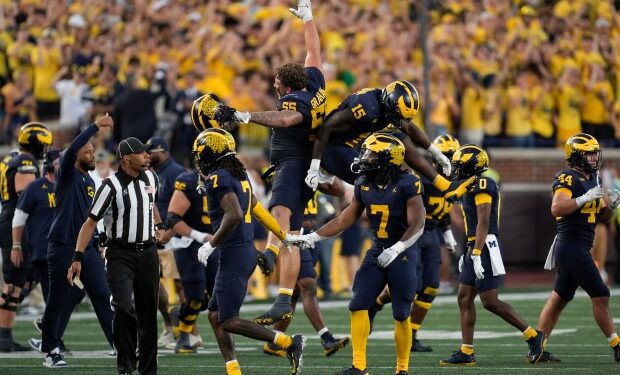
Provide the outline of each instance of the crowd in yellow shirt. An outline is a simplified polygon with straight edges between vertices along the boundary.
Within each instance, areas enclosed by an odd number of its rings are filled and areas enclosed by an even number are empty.
[[[210,92],[243,110],[267,110],[275,108],[275,93],[272,87],[274,68],[286,62],[304,62],[305,54],[302,22],[288,13],[289,0],[243,0],[194,1],[146,0],[131,2],[109,2],[45,0],[12,1],[0,0],[0,82],[8,96],[26,95],[15,87],[14,78],[25,74],[33,100],[22,103],[16,96],[5,100],[0,141],[10,139],[6,134],[23,120],[49,120],[59,116],[59,98],[53,86],[62,67],[81,67],[92,90],[89,100],[95,101],[91,116],[104,109],[112,109],[115,98],[128,87],[150,90],[164,74],[169,102],[165,110],[177,117],[166,130],[188,125],[182,112],[189,95]],[[430,103],[422,102],[422,114],[417,122],[433,135],[450,132],[466,141],[493,146],[554,146],[576,131],[588,131],[609,145],[620,136],[620,15],[613,0],[565,0],[551,1],[517,0],[446,0],[429,2],[429,28],[426,41],[429,61]],[[380,87],[397,78],[411,80],[425,99],[420,2],[404,0],[316,0],[313,5],[321,40],[329,107],[332,111],[348,94],[365,87]],[[240,129],[241,144],[253,148],[268,147],[269,132],[251,126]],[[20,116],[6,116],[6,102],[21,106],[10,110]],[[157,112],[158,120],[165,116]]]

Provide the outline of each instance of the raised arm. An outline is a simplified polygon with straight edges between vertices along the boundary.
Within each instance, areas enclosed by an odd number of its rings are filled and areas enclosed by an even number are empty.
[[[321,68],[321,53],[319,35],[313,19],[311,1],[309,0],[299,0],[297,9],[289,8],[290,11],[304,22],[304,36],[306,49],[307,53],[305,63],[305,67],[315,67],[319,69]]]
[[[63,154],[60,169],[60,174],[63,175],[63,171],[71,170],[74,168],[78,153],[81,148],[89,142],[90,138],[96,134],[101,128],[109,128],[113,126],[113,121],[111,116],[107,115],[96,120],[94,124],[91,125],[77,136]]]

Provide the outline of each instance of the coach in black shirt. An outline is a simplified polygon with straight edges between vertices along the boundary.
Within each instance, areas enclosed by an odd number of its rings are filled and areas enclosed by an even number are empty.
[[[159,186],[157,176],[149,170],[149,156],[144,145],[136,138],[131,137],[121,141],[118,147],[117,154],[120,160],[120,168],[116,173],[105,180],[97,191],[88,217],[80,230],[73,260],[67,276],[70,282],[80,276],[83,253],[98,221],[103,218],[107,239],[107,278],[112,294],[114,343],[118,352],[117,365],[119,373],[130,373],[136,369],[136,343],[139,342],[139,374],[157,374],[157,303],[159,280],[159,265],[154,238],[159,239],[163,234],[162,223],[157,209],[154,204]],[[135,299],[135,309],[132,301],[132,295]]]

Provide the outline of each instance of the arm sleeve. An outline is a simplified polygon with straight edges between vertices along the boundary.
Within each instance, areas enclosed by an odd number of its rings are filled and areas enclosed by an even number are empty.
[[[183,173],[176,178],[174,186],[174,190],[182,192],[186,196],[188,200],[191,200],[191,196],[192,192],[196,190],[196,183],[191,179],[192,175],[190,175]]]
[[[23,155],[17,161],[16,169],[17,173],[24,174],[34,174],[38,173],[38,163],[33,157],[29,156]]]
[[[571,198],[573,197],[573,193],[572,189],[573,185],[573,175],[563,171],[555,175],[553,182],[552,189],[553,194],[560,192],[567,194]]]
[[[279,240],[284,240],[286,235],[276,220],[264,207],[260,202],[257,202],[255,206],[252,209],[252,214],[269,230],[277,236]]]
[[[305,67],[304,70],[308,78],[307,88],[309,92],[314,93],[318,92],[321,89],[325,89],[326,85],[324,76],[321,71],[321,70],[315,67]]]
[[[112,199],[114,195],[114,191],[107,179],[99,188],[96,193],[89,213],[89,217],[96,221],[102,220],[101,219],[109,206]]]
[[[35,202],[34,195],[32,191],[34,184],[29,184],[23,192],[19,196],[16,208],[27,214],[32,213],[34,206]]]
[[[62,176],[66,176],[68,171],[73,169],[75,163],[77,159],[77,153],[83,146],[87,144],[91,137],[98,132],[98,128],[96,125],[92,124],[75,138],[67,149],[63,154],[62,161],[61,159],[60,174]]]
[[[486,177],[481,177],[471,191],[474,195],[475,204],[478,205],[489,203],[493,203],[492,202],[493,193],[495,192],[496,186],[493,180]]]
[[[411,174],[407,174],[405,178],[402,178],[400,183],[403,195],[405,202],[414,197],[423,194],[423,189],[422,182],[418,176]]]

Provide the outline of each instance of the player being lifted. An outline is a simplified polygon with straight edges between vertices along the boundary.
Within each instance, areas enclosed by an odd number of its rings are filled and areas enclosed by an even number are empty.
[[[467,239],[467,250],[459,260],[460,282],[458,294],[458,301],[460,312],[462,340],[461,348],[446,359],[440,361],[440,365],[476,365],[473,340],[476,318],[475,298],[478,293],[485,308],[522,332],[529,346],[528,358],[531,364],[537,362],[543,352],[545,338],[543,333],[534,329],[525,322],[511,306],[498,298],[498,292],[505,273],[501,257],[499,242],[499,221],[500,193],[498,187],[493,179],[480,176],[488,169],[489,161],[486,151],[475,145],[470,144],[462,146],[453,156],[452,161],[455,178],[468,178],[472,176],[479,176],[477,183],[461,198]]]
[[[286,351],[294,375],[299,372],[303,363],[302,359],[305,337],[300,335],[290,336],[270,330],[258,324],[239,318],[239,311],[245,297],[248,281],[257,266],[257,256],[253,241],[252,215],[259,219],[270,231],[275,232],[280,240],[284,240],[285,236],[277,222],[255,198],[244,167],[235,156],[235,141],[231,134],[221,129],[208,129],[199,134],[194,143],[193,152],[195,166],[204,177],[207,197],[209,206],[208,213],[215,233],[198,251],[198,260],[208,267],[209,258],[217,248],[220,253],[218,266],[213,289],[213,295],[208,304],[209,318],[221,352],[226,362],[227,375],[241,375],[241,370],[236,359],[232,334],[238,334],[258,340],[275,343]]]
[[[317,128],[323,123],[326,107],[325,82],[321,69],[321,54],[319,37],[313,18],[310,0],[299,0],[297,9],[289,10],[304,22],[304,36],[307,54],[304,65],[289,63],[276,69],[274,87],[278,96],[277,110],[262,112],[240,112],[232,108],[221,105],[213,107],[213,97],[208,95],[197,100],[192,109],[193,122],[203,128],[209,120],[220,126],[234,126],[239,123],[253,123],[272,128],[271,147],[271,161],[276,167],[269,209],[285,232],[297,233],[301,227],[304,209],[308,201],[312,196],[312,191],[304,184],[304,173],[309,168],[312,152],[312,142]],[[291,320],[293,313],[291,299],[300,268],[300,255],[297,248],[287,251],[279,252],[283,247],[273,235],[269,234],[266,255],[271,264],[280,253],[280,269],[288,271],[280,273],[280,290],[273,307],[266,313],[254,320],[261,324],[268,325],[281,320]]]
[[[409,324],[409,317],[417,283],[417,256],[414,244],[423,233],[425,212],[422,196],[422,182],[414,175],[400,170],[404,160],[405,148],[401,141],[392,136],[380,133],[368,137],[362,145],[359,157],[354,160],[353,167],[363,175],[355,181],[354,194],[350,205],[337,217],[313,233],[306,235],[291,235],[289,239],[311,247],[315,242],[337,235],[350,226],[366,211],[373,233],[374,246],[367,253],[360,268],[356,274],[353,286],[354,295],[349,305],[351,313],[351,331],[353,351],[353,362],[351,367],[337,373],[341,375],[368,374],[366,362],[366,349],[370,328],[368,311],[386,285],[391,289],[393,301],[392,309],[395,327],[394,331],[397,358],[396,365],[396,374],[403,375],[408,373],[410,351],[412,336]]]
[[[613,350],[615,362],[620,362],[620,343],[609,307],[610,291],[603,281],[590,253],[593,244],[595,227],[598,222],[608,222],[620,203],[620,193],[616,190],[610,190],[606,193],[599,185],[598,171],[602,161],[602,153],[597,140],[589,134],[581,133],[569,138],[565,144],[567,167],[556,174],[552,185],[553,195],[551,214],[556,217],[557,233],[545,265],[547,269],[557,268],[555,284],[550,296],[540,315],[538,327],[548,337],[557,323],[563,310],[573,298],[577,287],[582,287],[592,300],[594,318]],[[540,361],[552,361],[556,358],[546,351]]]
[[[420,257],[418,267],[418,288],[410,319],[413,339],[411,351],[422,352],[431,352],[433,348],[423,345],[416,337],[423,321],[430,309],[435,298],[439,284],[439,271],[441,264],[441,245],[440,236],[442,236],[447,247],[451,252],[455,251],[456,241],[450,227],[450,220],[449,213],[452,208],[453,204],[444,198],[443,194],[435,187],[429,179],[422,177],[423,191],[423,198],[426,211],[426,219],[424,233],[417,243]],[[447,157],[451,159],[460,146],[458,140],[450,135],[445,134],[437,137],[433,142],[438,149]],[[377,300],[369,312],[371,327],[376,313],[387,303],[391,302],[390,291],[386,289]],[[406,147],[405,159],[408,163],[415,152],[412,147],[408,148],[407,144],[412,142],[402,132],[392,132],[392,134],[401,140]],[[438,171],[441,166],[437,166]]]

